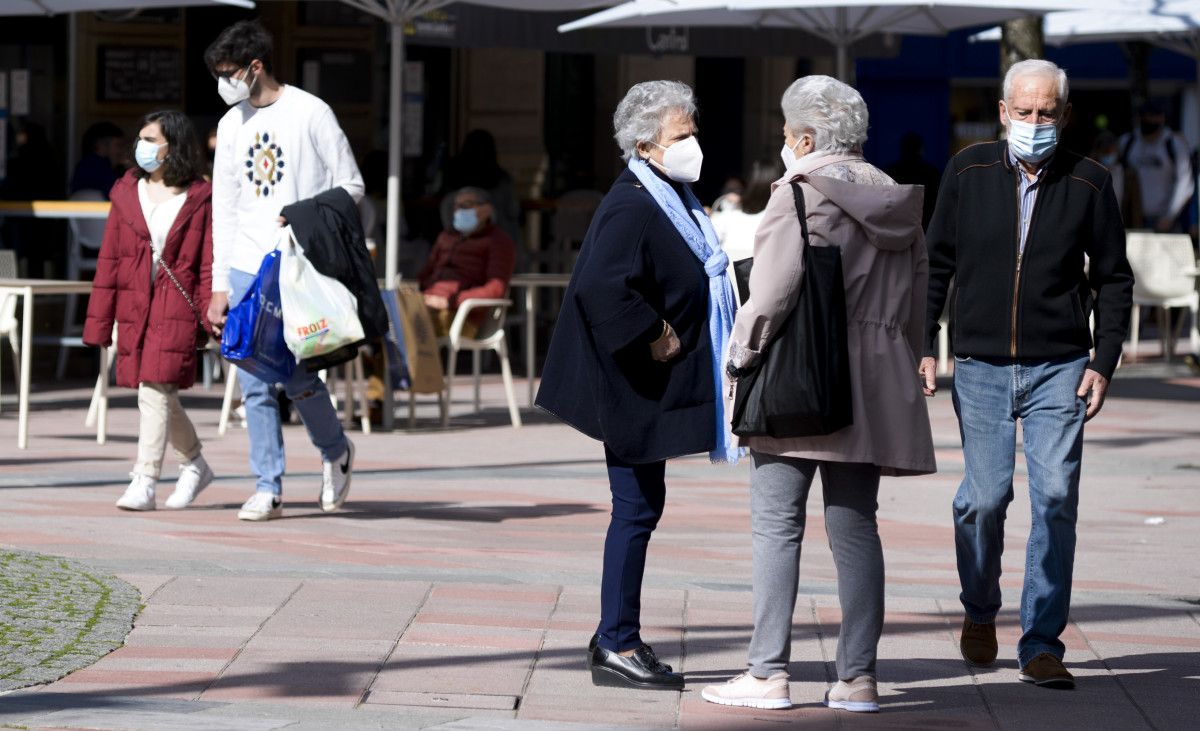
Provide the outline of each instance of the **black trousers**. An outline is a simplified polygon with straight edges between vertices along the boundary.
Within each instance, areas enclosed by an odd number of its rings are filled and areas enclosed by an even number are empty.
[[[642,464],[630,464],[619,459],[605,445],[605,455],[612,496],[611,518],[605,541],[603,573],[601,591],[601,615],[598,629],[599,645],[607,650],[619,652],[639,647],[642,643],[640,635],[640,596],[649,539],[662,515],[665,501],[665,461]]]

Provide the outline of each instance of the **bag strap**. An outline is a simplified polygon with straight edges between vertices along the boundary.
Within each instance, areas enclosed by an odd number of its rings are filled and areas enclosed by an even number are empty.
[[[159,252],[155,250],[151,243],[151,252],[153,258],[166,274],[177,290],[187,303],[198,324],[203,328],[203,321],[194,302],[184,289],[179,281],[171,269],[162,258]]]
[[[807,223],[806,208],[802,189],[798,181],[792,181],[790,185],[792,189],[796,211],[801,227],[803,246],[801,252],[803,256],[803,248],[809,246],[809,233]]]

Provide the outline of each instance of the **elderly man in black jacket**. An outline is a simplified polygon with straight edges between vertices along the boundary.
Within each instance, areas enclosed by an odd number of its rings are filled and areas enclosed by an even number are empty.
[[[1016,423],[1021,420],[1033,514],[1021,605],[1022,635],[1017,646],[1021,680],[1045,687],[1074,688],[1074,679],[1061,662],[1066,648],[1059,638],[1069,617],[1084,422],[1099,412],[1128,328],[1133,277],[1125,254],[1124,228],[1109,172],[1097,162],[1058,148],[1057,135],[1069,116],[1067,77],[1061,69],[1045,60],[1015,63],[1005,78],[998,112],[1008,140],[971,146],[955,156],[946,170],[927,237],[930,265],[926,355],[920,366],[927,396],[935,391],[935,341],[951,280],[950,325],[955,364],[953,396],[964,448],[965,476],[953,503],[958,566],[965,617],[959,646],[966,661],[977,666],[990,666],[998,655],[994,621],[1001,605],[1000,577],[1005,513],[1013,494]],[[1095,334],[1089,332],[1089,312],[1095,303]]]

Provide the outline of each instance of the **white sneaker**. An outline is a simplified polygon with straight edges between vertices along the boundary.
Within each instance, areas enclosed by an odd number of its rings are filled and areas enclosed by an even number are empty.
[[[264,521],[282,517],[282,503],[281,498],[270,493],[264,492],[255,492],[243,505],[237,514],[238,520],[255,521]]]
[[[121,509],[133,511],[146,511],[155,509],[155,487],[157,480],[146,475],[133,473],[131,482],[123,494],[116,502],[116,506]]]
[[[873,713],[879,711],[877,686],[875,678],[868,676],[860,676],[849,682],[839,680],[825,695],[825,705],[830,708],[839,709],[855,712],[868,712]]]
[[[705,687],[701,693],[702,698],[707,701],[723,705],[768,709],[788,709],[792,707],[789,688],[789,676],[786,672],[780,671],[765,679],[756,678],[748,672],[743,673],[722,684]]]
[[[345,454],[335,463],[323,462],[323,477],[322,488],[319,498],[321,509],[326,512],[331,512],[340,508],[344,503],[348,495],[350,487],[353,467],[354,447],[353,443],[347,438],[347,448]]]
[[[181,466],[180,473],[174,492],[165,502],[165,507],[169,509],[182,509],[191,504],[194,500],[214,480],[214,474],[202,456],[198,456],[192,461]]]

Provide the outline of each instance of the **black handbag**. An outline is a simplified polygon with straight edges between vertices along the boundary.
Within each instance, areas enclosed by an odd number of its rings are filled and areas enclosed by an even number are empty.
[[[810,246],[803,195],[798,183],[791,182],[796,209],[801,224],[803,269],[798,300],[794,310],[766,347],[758,365],[738,379],[732,418],[732,432],[741,437],[762,436],[785,438],[831,434],[853,423],[844,281],[840,248]],[[749,275],[752,259],[734,263],[740,291],[749,297]]]

